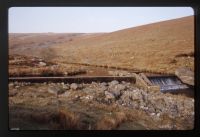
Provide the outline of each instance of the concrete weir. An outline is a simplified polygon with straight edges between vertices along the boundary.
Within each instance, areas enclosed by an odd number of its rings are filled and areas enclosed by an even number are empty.
[[[143,73],[138,73],[140,74],[133,73],[133,75],[131,76],[88,76],[68,77],[10,77],[9,80],[11,82],[17,81],[20,82],[42,83],[43,82],[56,82],[75,83],[82,83],[101,82],[109,82],[113,80],[116,80],[120,82],[123,81],[127,81],[137,85],[141,87],[150,91],[163,92],[170,92],[177,93],[177,91],[183,90],[187,89],[186,90],[190,89],[191,91],[191,87],[181,82],[176,76],[172,75],[147,75]]]
[[[187,90],[191,88],[192,87],[190,87],[186,84],[182,83],[181,80],[179,80],[176,76],[172,75],[151,75],[147,76],[143,73],[141,73],[137,76],[139,76],[136,80],[136,81],[140,81],[140,84],[142,84],[142,86],[147,88],[153,91],[159,91],[165,93],[165,92],[178,93],[180,91]]]
[[[17,81],[20,82],[29,82],[34,83],[51,82],[57,82],[74,83],[90,83],[94,81],[95,82],[109,82],[113,80],[122,81],[128,81],[134,83],[135,83],[136,80],[135,77],[130,77],[122,76],[124,77],[107,76],[81,76],[77,77],[10,77],[9,80],[11,82]]]
[[[185,84],[183,83],[175,76],[163,76],[155,77],[151,76],[153,77],[148,77],[148,79],[153,83],[151,84],[157,85],[161,86],[160,87],[161,92],[169,91],[178,90],[190,88]]]

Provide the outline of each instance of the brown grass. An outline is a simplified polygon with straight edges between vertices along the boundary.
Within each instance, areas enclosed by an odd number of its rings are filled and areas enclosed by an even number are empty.
[[[19,38],[13,37],[9,40],[9,54],[15,54],[13,53],[43,57],[49,59],[55,62],[68,63],[76,63],[85,64],[118,68],[133,69],[146,72],[167,73],[173,74],[178,67],[188,67],[194,70],[194,17],[192,16],[182,18],[160,22],[141,26],[108,33],[92,36],[94,35],[88,36],[80,35],[76,38],[71,41],[70,40],[72,37],[68,37],[66,41],[59,42],[53,44],[57,46],[53,46],[44,48],[35,48],[37,52],[33,52],[32,48],[39,43],[44,43],[48,38],[51,42],[62,40],[62,36],[66,36],[63,34],[59,34],[52,36],[46,35],[42,36],[34,34],[30,35],[26,34],[22,34],[21,38],[26,38],[28,35],[28,39],[23,41]],[[178,58],[187,56],[192,57],[185,62],[185,59],[178,59]],[[24,47],[24,45],[28,45],[29,49]]]
[[[105,115],[98,121],[97,121],[96,125],[96,129],[99,130],[111,130],[117,128],[120,124],[126,120],[127,120],[125,113],[121,112],[116,112],[113,114],[109,115]]]
[[[57,116],[57,124],[53,123],[55,124],[53,128],[58,129],[69,129],[67,130],[74,129],[79,129],[80,127],[80,119],[79,115],[73,112],[71,112],[65,109],[60,109]]]
[[[55,63],[43,61],[44,62],[48,65],[44,66],[38,66],[38,65],[40,61],[36,60],[32,60],[34,57],[21,56],[17,55],[16,56],[12,55],[14,56],[9,56],[9,76],[62,76],[66,75],[70,76],[78,74],[86,73],[87,72],[83,69],[79,67],[72,64],[59,64],[59,65]]]

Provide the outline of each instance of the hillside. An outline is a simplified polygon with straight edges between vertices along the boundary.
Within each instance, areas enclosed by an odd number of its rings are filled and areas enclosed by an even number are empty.
[[[73,41],[77,39],[82,39],[99,35],[102,33],[97,34],[93,33],[10,33],[9,36],[9,54],[12,55],[14,54],[25,55],[39,56],[40,58],[41,54],[40,51],[43,49],[47,50],[51,47],[59,44],[66,43]]]
[[[185,66],[194,69],[194,17],[192,16],[182,18],[166,21],[136,27],[99,35],[86,37],[85,38],[77,36],[77,38],[73,40],[54,44],[57,46],[52,46],[47,48],[43,48],[40,52],[31,49],[27,50],[21,50],[20,54],[32,55],[36,54],[48,60],[52,60],[57,62],[68,63],[78,63],[95,65],[121,67],[131,69],[146,70],[156,72],[169,72],[174,73],[176,68]],[[12,51],[12,46],[10,46],[10,51]],[[23,43],[21,44],[24,47]]]

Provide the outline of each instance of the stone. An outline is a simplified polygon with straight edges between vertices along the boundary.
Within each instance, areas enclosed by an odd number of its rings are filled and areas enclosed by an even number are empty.
[[[123,92],[120,91],[125,90],[126,87],[122,84],[112,85],[112,83],[109,87],[109,90],[116,98],[120,96]]]
[[[109,85],[105,82],[100,83],[101,86],[105,86]]]
[[[134,90],[132,91],[136,91],[132,93],[131,96],[130,96],[133,101],[136,100],[142,100],[143,98],[140,92],[138,91],[140,90]]]
[[[120,83],[116,80],[114,80],[110,82],[109,85],[110,86],[111,86],[119,84]]]
[[[9,87],[13,87],[14,85],[14,83],[9,83]]]
[[[70,87],[72,90],[76,90],[78,88],[78,84],[74,83],[73,82],[70,86]]]
[[[18,82],[16,81],[15,80],[14,85],[18,85]]]
[[[126,86],[122,84],[117,84],[117,86],[116,84],[114,88],[121,91],[126,89]]]
[[[115,98],[114,95],[107,91],[105,91],[105,95],[106,99],[114,99]]]
[[[39,62],[39,66],[46,66],[46,63],[44,62]]]
[[[99,89],[101,90],[99,91],[103,91],[107,90],[107,87],[103,85],[100,85]]]
[[[160,117],[160,113],[157,113],[156,116],[159,117]]]
[[[21,86],[15,86],[15,88],[19,88]]]
[[[63,87],[62,85],[63,89],[68,90],[71,88],[67,85],[63,85]]]
[[[189,69],[190,68],[183,67],[181,68],[179,68],[175,70],[175,75],[184,83],[189,85],[194,86],[194,72]]]
[[[80,89],[84,88],[84,85],[83,84],[79,84],[78,87]]]
[[[64,75],[67,76],[68,76],[68,72],[64,72]]]
[[[65,92],[65,93],[61,95],[64,97],[66,97],[70,95],[70,92]]]
[[[97,85],[97,83],[95,82],[90,83],[93,85]]]
[[[48,86],[48,91],[49,93],[57,95],[62,94],[66,91],[65,90],[57,86],[50,86],[49,88]]]
[[[118,98],[121,94],[120,90],[111,90],[110,93],[114,95],[115,98]]]
[[[93,98],[93,96],[89,95],[88,95],[83,98],[87,100],[92,100]]]

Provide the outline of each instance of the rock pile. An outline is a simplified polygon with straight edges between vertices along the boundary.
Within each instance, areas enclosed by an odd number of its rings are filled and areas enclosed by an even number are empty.
[[[75,83],[70,84],[68,83],[43,83],[44,86],[48,86],[47,91],[52,94],[56,95],[68,93],[66,95],[73,93],[74,96],[77,96],[77,100],[89,101],[96,101],[99,103],[107,103],[105,104],[115,103],[119,105],[133,109],[137,109],[145,111],[148,114],[153,117],[159,117],[166,113],[170,118],[183,117],[194,117],[194,99],[187,97],[180,97],[168,93],[166,94],[159,92],[155,92],[142,89],[139,88],[129,82],[122,81],[120,82],[115,80],[110,82],[106,82],[98,83],[100,82],[84,83],[79,84]],[[9,84],[10,89],[10,96],[17,94],[18,88],[29,84],[25,83],[21,83],[15,82]]]

